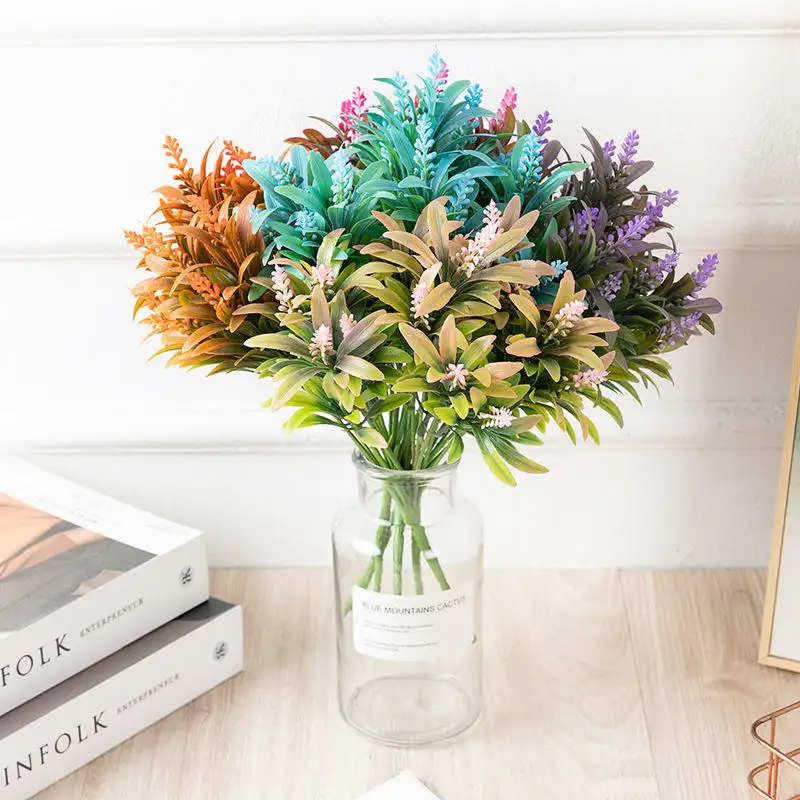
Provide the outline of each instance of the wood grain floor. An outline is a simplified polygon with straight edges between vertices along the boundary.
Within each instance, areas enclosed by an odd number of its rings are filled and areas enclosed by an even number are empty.
[[[173,800],[351,800],[399,771],[410,768],[445,800],[691,800],[751,798],[745,774],[762,756],[749,737],[750,722],[765,712],[800,698],[800,677],[756,665],[764,576],[754,572],[491,572],[486,579],[486,711],[478,727],[459,742],[420,751],[391,750],[364,741],[340,721],[335,702],[335,669],[330,574],[326,571],[222,571],[214,575],[214,593],[245,605],[247,656],[246,672],[41,794],[41,800]]]

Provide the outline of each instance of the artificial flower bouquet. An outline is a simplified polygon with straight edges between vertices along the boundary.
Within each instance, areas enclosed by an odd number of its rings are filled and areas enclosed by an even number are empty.
[[[156,224],[127,235],[148,275],[135,289],[137,311],[173,365],[210,368],[211,373],[246,370],[276,382],[271,408],[292,407],[287,429],[324,425],[339,428],[354,444],[365,506],[362,512],[338,517],[334,530],[339,639],[339,697],[346,720],[383,743],[416,745],[463,732],[480,714],[480,585],[482,542],[480,519],[451,503],[450,472],[471,436],[490,470],[506,484],[515,484],[514,470],[536,474],[546,469],[523,452],[552,422],[572,439],[599,437],[590,413],[596,408],[623,424],[614,397],[625,393],[640,401],[640,389],[671,375],[665,354],[714,329],[711,315],[721,310],[718,301],[702,295],[719,259],[711,253],[689,274],[678,274],[679,255],[666,218],[678,192],[650,189],[641,180],[653,164],[638,157],[639,136],[631,130],[619,145],[590,135],[578,161],[551,135],[553,121],[546,110],[529,123],[517,115],[517,94],[508,88],[495,111],[486,109],[480,84],[449,80],[448,68],[436,52],[414,88],[402,74],[380,79],[384,89],[370,100],[360,88],[342,104],[339,119],[285,140],[291,146],[281,158],[255,158],[229,141],[192,169],[175,138],[165,143],[176,184],[161,188]],[[383,570],[388,550],[393,569]]]
[[[177,141],[169,136],[165,145],[176,184],[160,188],[159,223],[125,235],[143,254],[139,266],[149,274],[134,290],[143,321],[160,338],[171,365],[211,367],[211,373],[246,370],[278,382],[270,407],[294,407],[287,429],[326,424],[342,429],[367,461],[391,470],[419,470],[461,457],[464,437],[473,436],[486,463],[503,482],[514,484],[513,470],[542,471],[518,446],[540,444],[539,435],[551,420],[571,437],[598,438],[589,412],[596,407],[623,422],[612,397],[624,392],[640,400],[639,388],[670,375],[664,354],[687,343],[703,329],[713,333],[711,315],[721,308],[716,300],[700,296],[717,265],[717,255],[707,255],[695,270],[682,276],[666,213],[678,197],[674,190],[657,191],[640,184],[653,162],[638,159],[639,136],[631,130],[619,147],[590,135],[583,160],[571,160],[558,140],[549,138],[553,122],[546,110],[530,124],[517,115],[517,92],[507,89],[496,111],[485,109],[480,84],[449,80],[445,62],[435,52],[417,86],[412,88],[401,74],[379,80],[388,88],[371,102],[360,88],[342,104],[339,120],[326,134],[311,128],[287,140],[292,145],[283,158],[257,158],[227,141],[215,158],[207,151],[197,171],[189,166]]]

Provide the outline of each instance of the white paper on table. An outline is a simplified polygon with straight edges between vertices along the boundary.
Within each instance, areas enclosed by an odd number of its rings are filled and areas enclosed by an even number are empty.
[[[406,771],[357,799],[358,800],[441,800],[424,786],[420,781],[415,778],[411,772]]]

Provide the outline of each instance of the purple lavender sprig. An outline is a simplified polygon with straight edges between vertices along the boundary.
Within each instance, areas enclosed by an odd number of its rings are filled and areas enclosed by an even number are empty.
[[[677,318],[662,326],[659,336],[660,341],[660,345],[659,349],[664,349],[682,344],[687,338],[695,332],[699,325],[702,313],[698,311]]]
[[[544,112],[538,115],[532,127],[532,134],[538,137],[542,140],[542,144],[546,144],[548,140],[545,136],[548,132],[552,130],[552,125],[554,121],[550,115],[548,110],[545,110]]]
[[[695,332],[699,325],[703,311],[689,311],[689,313],[680,316],[662,327],[659,336],[661,350],[681,344]],[[719,262],[718,254],[712,253],[705,256],[695,270],[690,275],[694,282],[694,290],[683,300],[696,300],[700,292],[707,287],[708,282],[715,272]]]
[[[622,287],[623,275],[622,271],[608,275],[602,283],[598,287],[599,294],[609,303],[614,300]]]
[[[719,263],[719,258],[717,253],[712,253],[705,256],[691,276],[694,281],[695,287],[690,296],[695,300],[700,292],[705,289],[710,279],[713,275]]]
[[[634,128],[626,136],[621,146],[619,159],[620,167],[633,163],[638,152],[639,142],[639,134]]]
[[[655,202],[647,203],[646,212],[654,224],[662,219],[665,209],[677,202],[678,192],[670,189],[665,192],[658,194]]]
[[[599,207],[590,207],[580,212],[569,222],[567,231],[571,234],[576,231],[579,237],[585,236],[590,226],[593,227],[599,218]],[[562,237],[566,234],[563,230],[561,233]]]
[[[637,215],[622,227],[616,228],[616,239],[614,234],[609,234],[603,244],[603,248],[607,251],[624,251],[634,242],[642,239],[647,232],[653,227],[654,222],[650,215],[646,214]]]
[[[659,197],[665,206],[670,206],[676,203],[678,199],[679,195],[679,190],[667,189],[666,191],[659,193]]]
[[[650,290],[654,289],[662,283],[668,275],[674,272],[677,266],[680,253],[676,252],[670,252],[660,259],[650,263],[643,275],[639,278],[642,285],[646,290]]]

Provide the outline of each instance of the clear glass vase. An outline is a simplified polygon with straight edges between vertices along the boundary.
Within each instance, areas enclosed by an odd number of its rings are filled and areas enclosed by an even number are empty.
[[[480,716],[482,700],[481,598],[483,563],[482,521],[476,508],[455,494],[456,464],[418,471],[393,471],[372,465],[355,454],[360,501],[339,511],[333,526],[338,645],[338,693],[341,712],[348,723],[375,741],[398,746],[415,746],[442,741],[466,731]]]

